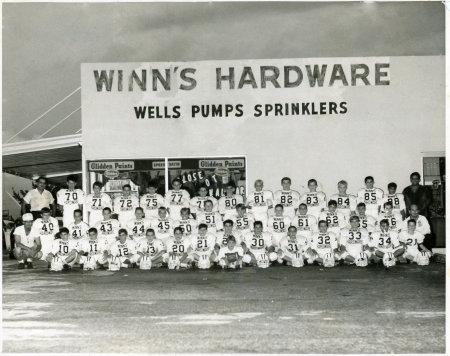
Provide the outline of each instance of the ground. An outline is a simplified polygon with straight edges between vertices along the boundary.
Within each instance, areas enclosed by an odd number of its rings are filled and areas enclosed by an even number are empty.
[[[143,271],[136,269],[117,272],[99,271],[84,272],[77,269],[66,273],[47,272],[46,263],[37,263],[34,270],[16,270],[16,261],[4,260],[3,265],[3,352],[78,353],[382,353],[445,353],[445,265],[436,263],[423,267],[406,264],[396,266],[387,271],[375,265],[364,268],[341,266],[329,269],[313,266],[298,268],[280,266],[267,269],[247,268],[241,271],[201,270],[180,271],[158,270]]]

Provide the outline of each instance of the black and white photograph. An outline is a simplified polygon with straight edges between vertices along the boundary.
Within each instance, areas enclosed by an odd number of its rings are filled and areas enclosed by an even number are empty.
[[[2,1],[2,354],[446,354],[446,117],[448,65],[446,55],[446,20],[450,13],[450,1],[354,1],[42,2]]]

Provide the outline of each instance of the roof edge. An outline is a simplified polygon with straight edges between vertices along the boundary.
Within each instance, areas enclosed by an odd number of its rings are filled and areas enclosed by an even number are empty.
[[[2,145],[2,155],[4,156],[23,153],[55,149],[67,147],[80,146],[82,145],[82,134],[75,134],[71,135],[61,136],[36,140],[32,140],[10,143]]]

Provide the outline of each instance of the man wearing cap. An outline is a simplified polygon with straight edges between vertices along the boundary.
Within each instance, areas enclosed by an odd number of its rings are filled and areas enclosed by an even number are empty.
[[[17,227],[14,232],[15,242],[14,254],[18,262],[18,269],[25,269],[25,260],[27,268],[34,268],[32,263],[33,259],[39,259],[42,257],[40,235],[35,232],[32,228],[33,222],[33,216],[31,213],[27,213],[22,216],[23,225]]]
[[[28,205],[32,215],[35,220],[41,217],[41,208],[51,208],[53,217],[56,215],[56,206],[54,203],[54,199],[52,195],[49,191],[45,189],[47,184],[47,179],[44,177],[39,177],[36,183],[37,187],[27,192],[23,199],[22,206],[22,212],[24,215],[27,211]]]

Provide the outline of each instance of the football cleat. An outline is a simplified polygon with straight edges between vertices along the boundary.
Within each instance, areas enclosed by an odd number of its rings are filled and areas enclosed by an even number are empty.
[[[31,261],[27,261],[26,264],[27,268],[29,269],[33,269],[34,267],[32,262]]]

